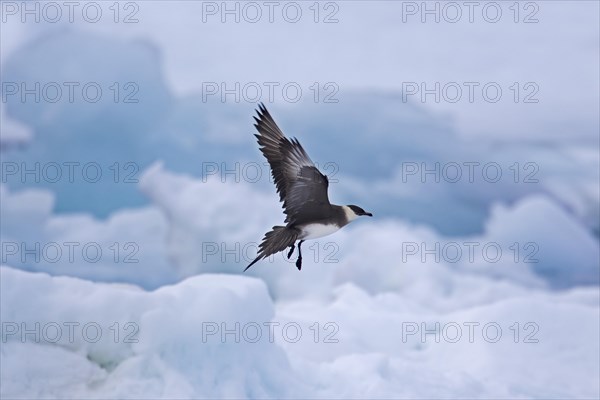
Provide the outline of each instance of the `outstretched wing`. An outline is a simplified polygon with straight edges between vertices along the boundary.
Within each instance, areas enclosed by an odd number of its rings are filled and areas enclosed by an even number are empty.
[[[255,126],[259,133],[256,135],[261,151],[269,163],[275,184],[287,216],[285,222],[293,221],[295,216],[301,208],[305,207],[308,202],[314,202],[319,206],[329,205],[328,192],[328,179],[315,166],[297,139],[288,139],[279,128],[262,102],[257,110],[258,118],[254,117],[256,122]]]

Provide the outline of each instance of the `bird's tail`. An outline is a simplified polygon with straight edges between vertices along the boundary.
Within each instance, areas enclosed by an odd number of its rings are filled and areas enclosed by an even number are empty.
[[[259,251],[257,256],[251,264],[246,267],[244,271],[248,269],[258,261],[271,255],[272,254],[279,252],[293,245],[296,241],[300,232],[296,229],[282,226],[274,226],[271,231],[266,233],[259,247]]]

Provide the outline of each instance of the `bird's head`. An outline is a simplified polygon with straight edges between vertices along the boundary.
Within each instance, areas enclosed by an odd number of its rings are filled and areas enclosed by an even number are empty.
[[[349,222],[355,219],[360,216],[368,216],[372,217],[372,213],[367,212],[363,209],[362,208],[355,205],[346,205],[348,206],[344,206],[344,210],[348,219]]]

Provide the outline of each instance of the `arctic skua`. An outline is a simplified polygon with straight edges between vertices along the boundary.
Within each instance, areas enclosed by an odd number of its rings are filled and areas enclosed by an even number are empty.
[[[318,170],[296,138],[287,139],[262,102],[257,111],[258,117],[254,117],[257,131],[256,137],[261,151],[269,163],[274,182],[286,215],[285,226],[274,226],[271,231],[266,233],[258,249],[258,255],[245,269],[245,271],[260,260],[289,248],[288,260],[292,255],[298,241],[298,257],[295,265],[300,271],[302,264],[301,244],[306,240],[319,238],[333,233],[360,216],[372,216],[372,214],[355,205],[335,205],[330,203],[328,196],[328,178]]]

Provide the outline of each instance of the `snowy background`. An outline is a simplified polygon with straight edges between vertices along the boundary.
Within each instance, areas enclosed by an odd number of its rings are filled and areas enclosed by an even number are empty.
[[[474,3],[361,1],[313,2],[229,2],[163,1],[51,3],[1,1],[1,268],[1,345],[0,394],[2,398],[592,398],[600,397],[600,307],[599,4],[591,1],[481,2]],[[240,273],[255,256],[257,240],[283,219],[269,172],[255,142],[252,117],[258,100],[265,103],[285,133],[298,138],[331,181],[330,198],[336,204],[358,204],[376,216],[359,220],[334,235],[306,244],[301,273],[280,253]]]

